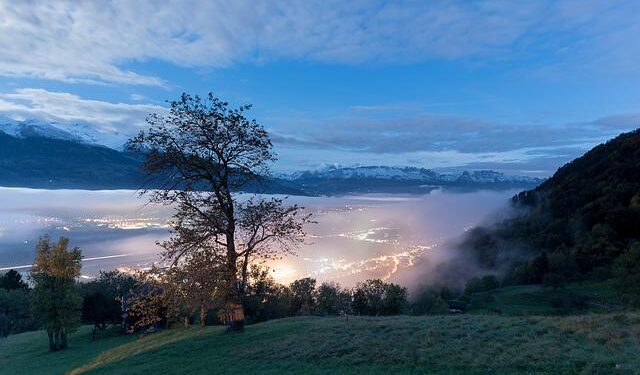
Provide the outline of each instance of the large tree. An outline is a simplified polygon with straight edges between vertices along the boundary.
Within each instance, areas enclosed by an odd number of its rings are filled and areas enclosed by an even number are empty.
[[[36,255],[33,267],[31,271],[31,277],[34,283],[33,298],[34,313],[42,326],[47,331],[50,350],[55,351],[67,348],[67,336],[77,328],[80,322],[79,315],[81,300],[76,290],[75,279],[80,276],[81,264],[81,253],[78,248],[68,249],[69,240],[61,236],[57,243],[51,243],[50,238],[45,236],[40,239],[36,247]]]
[[[151,202],[173,205],[177,210],[172,223],[174,237],[162,244],[164,257],[176,265],[190,252],[206,250],[210,255],[210,261],[221,266],[224,283],[225,319],[233,329],[243,329],[242,295],[246,286],[249,266],[253,262],[277,257],[293,251],[304,235],[303,225],[308,219],[297,205],[287,206],[283,199],[240,196],[236,193],[269,173],[270,165],[275,159],[270,139],[265,129],[254,120],[250,120],[244,115],[251,106],[245,105],[232,110],[227,103],[210,94],[205,98],[183,94],[179,100],[171,102],[168,115],[155,114],[147,118],[150,128],[128,142],[131,148],[146,153],[147,157],[143,167],[150,177],[163,182],[162,188],[141,192],[148,195]]]

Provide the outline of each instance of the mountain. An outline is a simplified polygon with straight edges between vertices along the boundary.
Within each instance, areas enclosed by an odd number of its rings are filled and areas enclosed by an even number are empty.
[[[40,137],[78,142],[85,142],[85,139],[77,135],[71,133],[56,126],[56,123],[49,123],[33,119],[22,121],[14,120],[0,115],[0,132],[4,133],[13,137],[19,138],[36,137]]]
[[[89,123],[80,121],[72,122],[49,122],[36,119],[29,119],[21,121],[15,120],[0,114],[0,132],[19,138],[32,137],[40,137],[72,141],[89,144],[106,146],[117,150],[121,150],[128,137],[123,134],[108,132],[100,132],[96,127]]]
[[[626,268],[640,271],[640,129],[620,136],[594,148],[581,157],[563,166],[550,178],[535,188],[518,194],[512,200],[519,214],[491,228],[479,228],[471,232],[462,247],[473,253],[483,267],[493,269],[525,253],[532,255],[528,260],[514,263],[508,276],[513,283],[533,283],[546,282],[554,284],[567,280],[589,278],[604,279],[614,276]]]
[[[0,186],[43,188],[116,189],[138,189],[146,181],[140,170],[143,156],[97,144],[95,140],[100,136],[94,132],[76,132],[75,129],[86,129],[79,125],[71,131],[68,124],[49,123],[36,120],[18,121],[0,117]],[[376,166],[360,167],[334,167],[313,171],[306,171],[273,177],[247,187],[247,191],[304,195],[330,195],[354,193],[425,193],[441,187],[457,189],[494,189],[531,188],[544,181],[538,178],[519,176],[507,176],[502,173],[488,170],[456,173],[439,173],[425,168]]]
[[[307,190],[335,194],[365,192],[427,192],[432,189],[442,187],[464,189],[472,189],[489,188],[493,189],[518,188],[530,188],[539,185],[543,180],[535,177],[519,176],[509,176],[499,172],[489,170],[471,171],[466,171],[458,173],[439,173],[430,169],[411,167],[368,166],[349,167],[330,166],[319,170],[298,172],[281,176],[283,178],[298,184]]]
[[[81,141],[62,131],[55,131],[48,127],[41,127],[34,124],[22,124],[0,131],[0,186],[54,189],[138,189],[144,186],[150,188],[159,187],[159,185],[148,184],[140,168],[144,158],[143,155],[119,151],[107,147]],[[247,191],[267,193],[301,195],[305,194],[298,186],[288,181],[277,179],[266,179],[247,187]]]
[[[139,188],[144,180],[138,167],[142,160],[140,156],[117,151],[106,147],[84,143],[64,138],[62,133],[55,133],[56,137],[45,137],[37,127],[26,127],[19,129],[18,138],[0,131],[0,186],[43,188],[58,189],[63,188],[104,189]]]

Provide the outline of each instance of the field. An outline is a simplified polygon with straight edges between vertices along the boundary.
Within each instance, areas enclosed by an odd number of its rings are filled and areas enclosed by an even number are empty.
[[[141,337],[134,335],[128,336],[104,335],[94,342],[90,341],[89,327],[84,327],[70,339],[70,349],[54,354],[47,351],[46,335],[42,332],[33,332],[12,336],[0,342],[0,373],[13,374],[341,374],[366,374],[383,373],[418,374],[635,374],[640,367],[640,313],[598,314],[561,317],[474,315],[411,317],[351,317],[348,323],[339,318],[304,317],[276,320],[247,327],[243,334],[228,334],[220,327],[173,329]]]

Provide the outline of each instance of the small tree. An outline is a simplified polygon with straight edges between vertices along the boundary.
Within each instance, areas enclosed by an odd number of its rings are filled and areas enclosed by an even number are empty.
[[[168,322],[167,315],[167,309],[164,292],[163,288],[154,280],[139,280],[138,285],[126,297],[122,302],[124,312],[123,316],[125,329],[127,333],[132,333],[141,330],[151,329]]]
[[[307,315],[311,314],[315,308],[315,290],[316,280],[308,277],[302,279],[296,280],[289,286],[293,296],[291,310],[292,315],[299,315],[297,314]]]
[[[28,290],[20,289],[12,289],[10,290],[0,289],[0,320],[5,323],[0,325],[0,338],[4,335],[13,334],[35,329],[37,328],[34,321],[32,312],[30,294]]]
[[[411,307],[412,314],[423,315],[442,314],[447,312],[447,305],[441,295],[442,293],[431,287],[422,287],[413,297]]]
[[[351,296],[349,291],[341,288],[340,285],[333,283],[323,283],[318,288],[316,293],[318,313],[322,315],[337,315],[341,313],[351,313]]]
[[[282,318],[290,315],[293,298],[291,290],[287,287],[277,283],[269,273],[270,270],[266,267],[261,267],[257,265],[252,265],[250,272],[249,281],[247,285],[246,292],[243,298],[243,303],[248,321],[252,323],[257,323],[272,319]]]
[[[301,206],[286,206],[281,198],[261,199],[241,199],[235,194],[268,173],[270,164],[275,160],[271,142],[265,129],[254,120],[247,119],[244,114],[251,107],[247,105],[231,110],[227,104],[211,94],[205,99],[183,94],[179,100],[171,102],[170,112],[167,116],[151,115],[147,120],[150,125],[149,130],[141,133],[129,142],[129,148],[143,152],[147,155],[144,167],[149,176],[163,182],[162,188],[141,192],[148,193],[151,202],[174,205],[177,211],[172,223],[174,238],[162,244],[164,258],[176,264],[189,252],[205,249],[212,254],[210,261],[225,271],[220,275],[224,280],[225,319],[234,330],[242,330],[244,314],[241,299],[247,284],[249,266],[254,260],[276,258],[292,251],[304,238],[303,224],[310,218],[301,214]]]
[[[184,314],[185,322],[189,321],[190,316],[198,310],[200,325],[205,327],[206,315],[213,308],[220,308],[224,299],[224,268],[217,262],[211,261],[216,255],[204,250],[190,252],[179,265],[168,269],[165,274],[166,287],[165,294],[168,307],[174,314]]]
[[[33,267],[31,271],[31,277],[35,285],[33,292],[33,299],[34,313],[43,328],[46,329],[49,340],[49,348],[53,351],[61,350],[67,348],[67,338],[79,325],[79,312],[81,301],[75,286],[75,279],[80,276],[81,264],[81,251],[77,248],[68,250],[69,239],[61,237],[57,243],[52,244],[49,237],[45,236],[40,239],[36,247],[36,255]]]
[[[614,285],[623,302],[624,303],[631,306],[640,306],[640,242],[634,242],[624,254],[617,259],[614,269]]]
[[[28,290],[28,284],[23,281],[21,275],[16,270],[12,269],[0,276],[0,288],[8,290]]]
[[[82,304],[82,320],[93,325],[92,334],[92,339],[95,340],[97,333],[106,329],[107,325],[116,323],[120,314],[120,305],[118,301],[104,291],[98,290],[84,296]]]
[[[386,315],[396,315],[402,313],[405,309],[407,305],[407,289],[396,284],[391,283],[387,283],[384,288],[383,307],[381,314]]]

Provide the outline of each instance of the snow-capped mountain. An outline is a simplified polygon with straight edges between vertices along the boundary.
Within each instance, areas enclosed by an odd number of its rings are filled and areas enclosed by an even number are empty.
[[[66,122],[46,121],[35,119],[29,119],[21,121],[12,119],[6,116],[0,115],[0,131],[14,137],[21,138],[38,136],[40,137],[92,144],[105,146],[117,150],[121,150],[128,137],[124,135],[116,133],[103,133],[90,124],[79,122]]]
[[[37,136],[41,137],[79,142],[84,142],[83,138],[60,128],[54,123],[31,119],[22,121],[14,120],[4,116],[0,116],[0,131],[14,137],[21,138]]]
[[[506,175],[501,172],[490,170],[464,171],[457,173],[439,173],[431,169],[411,167],[369,166],[348,167],[330,166],[318,170],[297,172],[281,176],[284,178],[293,181],[318,180],[352,180],[356,179],[410,181],[428,184],[473,183],[483,184],[504,183],[519,183],[534,184],[542,182],[543,180],[535,177]]]
[[[301,171],[292,173],[287,175],[283,175],[284,178],[291,180],[311,178],[338,179],[363,178],[398,179],[403,180],[429,180],[437,178],[438,174],[431,170],[423,168],[407,167],[368,166],[350,167],[329,166],[321,169],[310,171]]]

